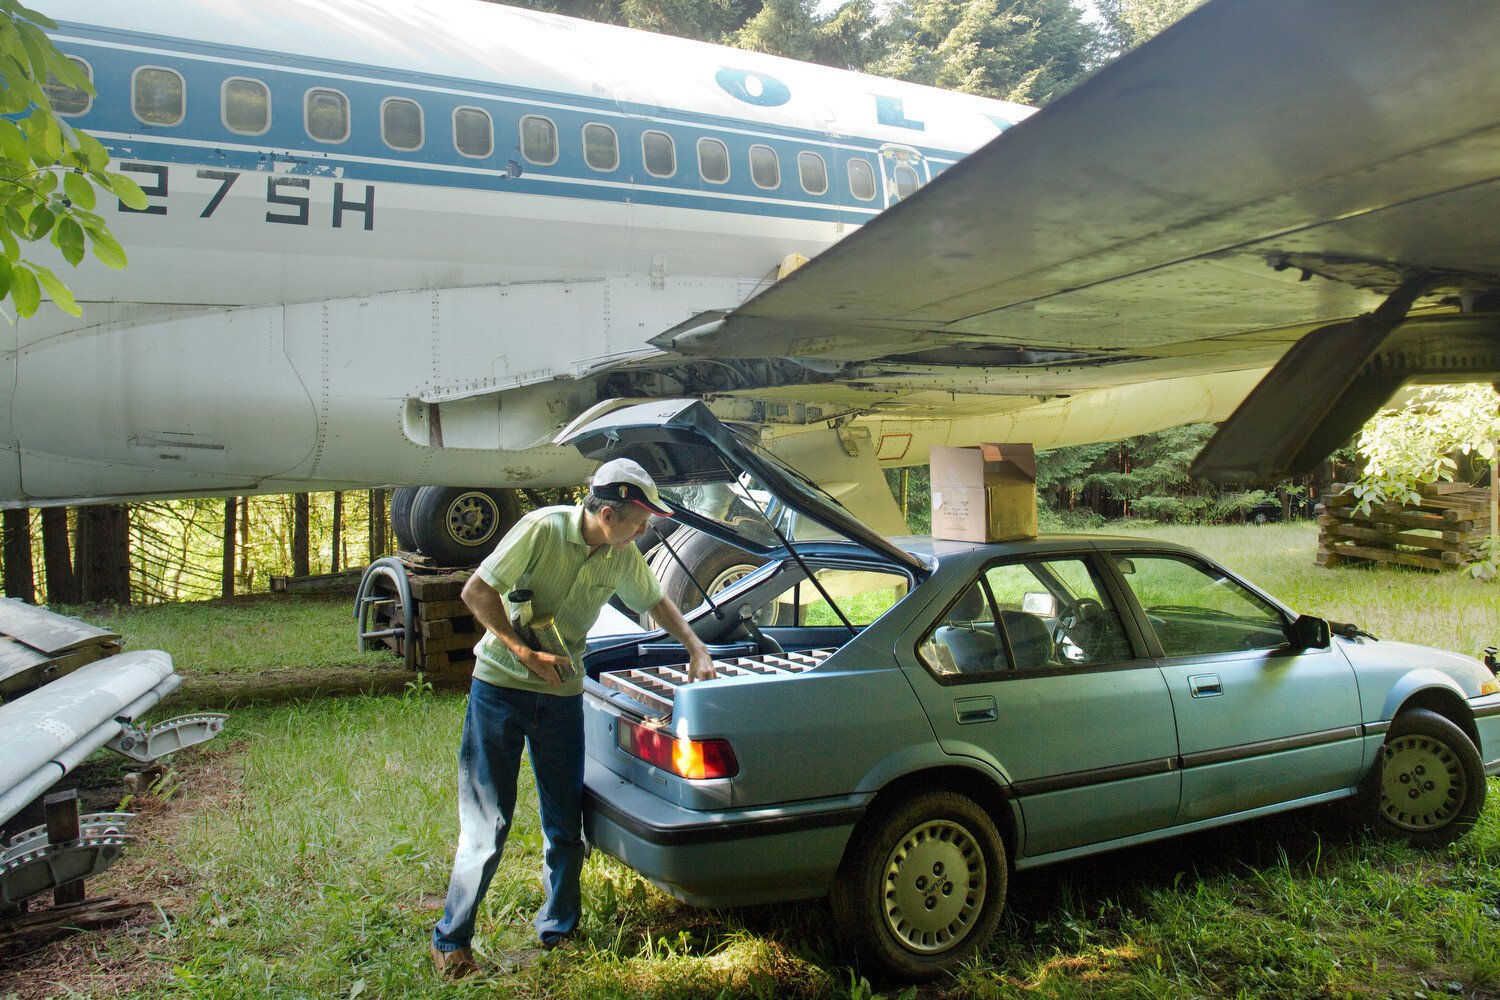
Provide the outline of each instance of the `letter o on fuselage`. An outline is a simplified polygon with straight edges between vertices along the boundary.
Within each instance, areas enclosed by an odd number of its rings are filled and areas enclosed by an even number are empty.
[[[725,67],[716,73],[716,82],[730,95],[746,103],[764,107],[775,107],[787,103],[791,96],[789,87],[777,78],[765,74]]]

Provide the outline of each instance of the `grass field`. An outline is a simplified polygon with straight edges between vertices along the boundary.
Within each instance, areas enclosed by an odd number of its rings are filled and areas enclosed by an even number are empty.
[[[1339,809],[1311,810],[1015,876],[1001,930],[985,953],[953,977],[918,989],[866,983],[835,960],[828,909],[819,903],[715,912],[686,908],[596,853],[584,874],[586,954],[505,977],[453,987],[428,972],[426,938],[440,906],[456,836],[454,759],[465,699],[353,654],[347,601],[276,598],[122,612],[111,620],[136,646],[166,647],[192,681],[172,710],[239,702],[219,747],[183,760],[183,791],[146,816],[146,841],[95,889],[160,900],[160,911],[131,930],[80,936],[27,957],[1,958],[0,997],[44,995],[170,997],[423,997],[501,994],[522,997],[1073,997],[1500,997],[1500,782],[1494,781],[1482,826],[1448,849],[1422,852],[1357,833]],[[1128,529],[1186,542],[1233,566],[1296,607],[1359,624],[1377,634],[1470,652],[1500,637],[1500,589],[1461,578],[1381,569],[1325,571],[1313,568],[1314,530],[1298,523],[1257,528]],[[478,946],[491,954],[526,942],[540,893],[541,837],[528,779],[521,816],[480,920]],[[268,701],[264,694],[333,675],[358,678],[371,693]]]

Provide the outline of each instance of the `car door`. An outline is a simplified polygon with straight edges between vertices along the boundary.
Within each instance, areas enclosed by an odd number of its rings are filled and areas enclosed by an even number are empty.
[[[1291,650],[1285,632],[1292,616],[1218,566],[1184,554],[1135,552],[1112,558],[1145,623],[1143,630],[1160,663],[1176,714],[1184,790],[1178,821],[1184,823],[1346,789],[1357,783],[1362,762],[1358,691],[1352,668],[1341,654],[1332,648]]]
[[[1023,854],[1030,858],[1169,826],[1178,810],[1179,778],[1172,764],[1177,750],[1171,700],[1159,668],[1132,641],[1113,599],[1088,555],[1066,555],[1013,560],[989,566],[933,617],[914,650],[913,683],[945,753],[987,761],[1008,777],[1025,823]]]

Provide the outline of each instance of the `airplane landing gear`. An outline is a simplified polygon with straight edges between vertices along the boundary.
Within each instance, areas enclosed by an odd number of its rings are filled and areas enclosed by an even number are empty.
[[[464,566],[478,564],[520,516],[518,503],[513,490],[468,487],[426,486],[398,488],[394,491],[391,504],[391,517],[396,538],[401,548],[422,553],[441,565]]]

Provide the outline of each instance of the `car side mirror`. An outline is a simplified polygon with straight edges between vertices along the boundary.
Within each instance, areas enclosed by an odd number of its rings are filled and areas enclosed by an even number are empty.
[[[1115,563],[1120,572],[1125,575],[1132,575],[1137,571],[1133,559],[1120,557],[1115,557]]]
[[[1308,615],[1300,615],[1289,624],[1287,631],[1289,644],[1294,651],[1313,649],[1327,649],[1331,644],[1331,628],[1326,620]]]

